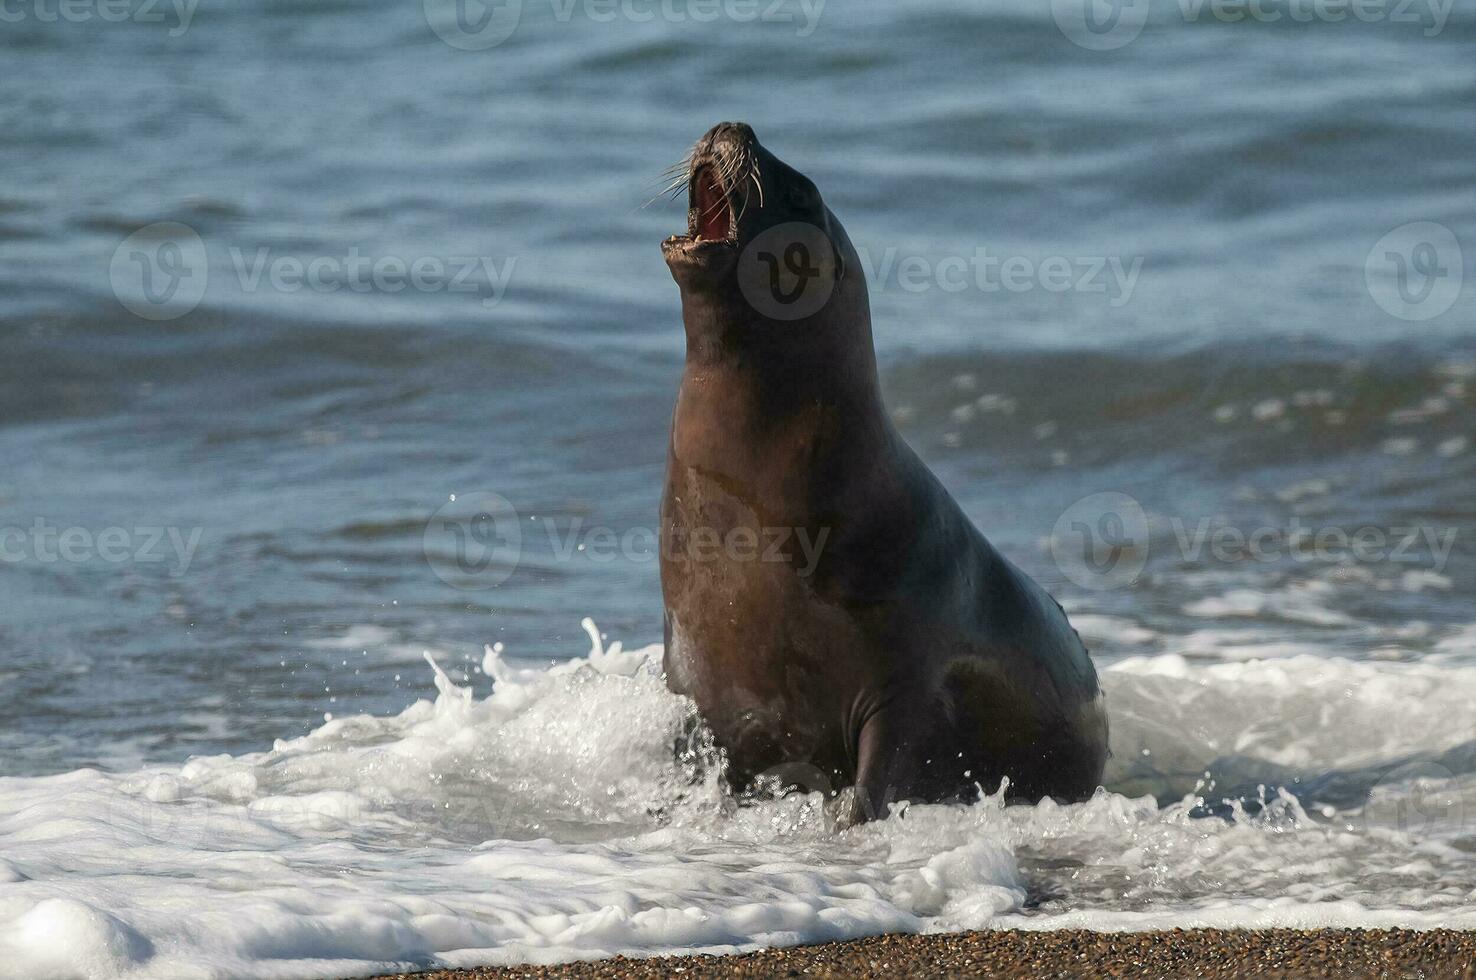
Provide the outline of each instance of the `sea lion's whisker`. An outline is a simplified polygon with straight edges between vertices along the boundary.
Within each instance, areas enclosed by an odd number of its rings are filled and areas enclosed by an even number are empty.
[[[740,220],[746,210],[752,198],[752,192],[749,185],[758,190],[759,198],[759,207],[763,207],[764,202],[762,185],[758,177],[758,160],[745,146],[745,153],[747,165],[744,169],[745,175],[741,183],[744,188],[744,203],[739,215]]]
[[[659,175],[653,179],[652,183],[669,182],[677,182],[684,181],[689,178],[691,172],[690,161],[685,159],[661,171]]]
[[[687,186],[688,179],[685,175],[673,181],[637,208],[634,211],[643,210],[661,198],[672,199]]]
[[[663,171],[658,180],[668,180],[667,184],[653,196],[644,203],[634,210],[638,211],[644,209],[663,197],[670,199],[674,198],[687,187],[691,179],[690,159],[685,159]]]

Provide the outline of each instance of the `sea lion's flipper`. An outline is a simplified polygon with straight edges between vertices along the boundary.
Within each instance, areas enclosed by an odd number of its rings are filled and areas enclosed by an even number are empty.
[[[884,710],[871,715],[864,724],[858,737],[857,770],[848,823],[852,825],[875,819],[886,819],[891,804],[907,798],[907,788],[898,783],[903,768],[899,766],[901,751],[896,735],[896,725],[889,712]]]

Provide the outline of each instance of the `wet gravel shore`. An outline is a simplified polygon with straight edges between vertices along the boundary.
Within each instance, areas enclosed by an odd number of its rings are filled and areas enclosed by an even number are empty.
[[[1082,930],[1039,932],[997,931],[939,935],[895,935],[730,956],[667,957],[648,959],[617,958],[549,967],[528,966],[439,971],[412,975],[418,980],[487,980],[506,978],[602,978],[855,977],[992,976],[1013,977],[1194,977],[1198,978],[1299,977],[1476,978],[1476,932],[1387,930],[1234,930],[1200,929],[1137,933],[1100,933]]]

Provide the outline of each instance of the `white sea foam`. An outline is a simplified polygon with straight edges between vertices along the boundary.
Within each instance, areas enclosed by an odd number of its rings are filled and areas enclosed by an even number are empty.
[[[657,649],[604,648],[596,633],[591,654],[550,669],[520,667],[489,651],[484,666],[496,686],[481,700],[437,669],[427,672],[437,694],[392,717],[343,717],[261,754],[196,758],[181,767],[0,779],[0,975],[33,977],[190,975],[300,977],[692,950],[727,951],[892,931],[930,931],[999,926],[1129,929],[1200,925],[1476,925],[1471,822],[1476,819],[1476,766],[1459,764],[1476,740],[1469,708],[1476,696],[1476,666],[1354,662],[1301,655],[1272,661],[1202,664],[1175,653],[1126,659],[1102,671],[1113,722],[1112,789],[1083,804],[912,806],[882,822],[837,832],[815,796],[738,806],[719,791],[715,773],[677,765],[671,748],[689,719],[691,706],[663,690]],[[1206,817],[1234,770],[1254,772],[1259,764],[1294,778],[1339,771],[1345,776],[1292,796],[1272,786]],[[1198,796],[1172,802],[1184,781]]]

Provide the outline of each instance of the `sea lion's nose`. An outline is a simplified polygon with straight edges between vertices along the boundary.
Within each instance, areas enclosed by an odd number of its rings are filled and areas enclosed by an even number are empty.
[[[745,145],[757,142],[754,132],[750,126],[742,122],[725,122],[719,123],[710,129],[704,137],[704,142],[713,148],[725,143],[729,143],[737,145]]]

